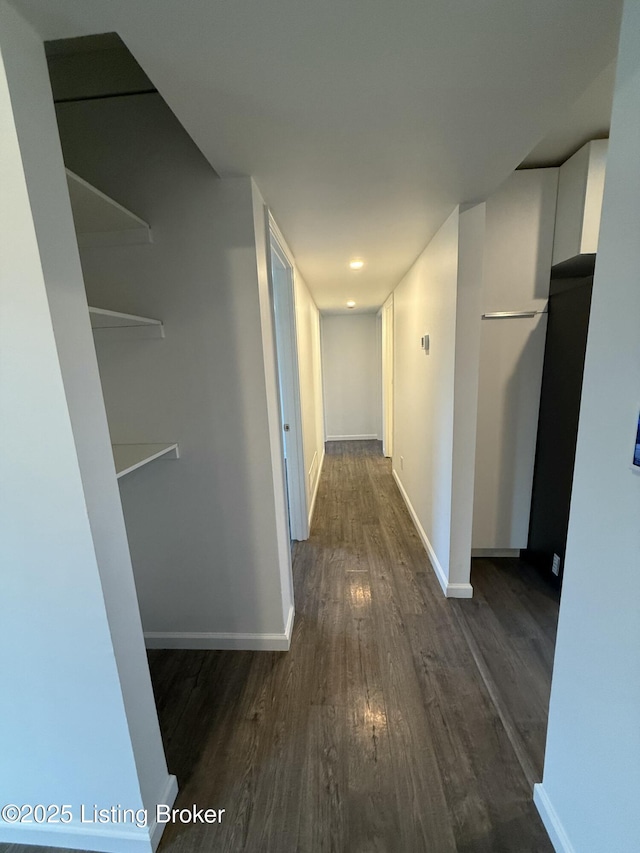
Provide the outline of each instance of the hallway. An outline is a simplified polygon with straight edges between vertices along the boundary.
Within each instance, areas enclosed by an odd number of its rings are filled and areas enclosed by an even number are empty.
[[[531,799],[531,790],[460,629],[457,603],[445,600],[376,441],[328,443],[311,539],[295,545],[296,620],[290,653],[151,651],[151,669],[169,766],[178,777],[181,790],[176,805],[227,809],[220,826],[169,825],[159,849],[163,853],[224,851],[368,853],[372,851],[521,853],[552,850]]]

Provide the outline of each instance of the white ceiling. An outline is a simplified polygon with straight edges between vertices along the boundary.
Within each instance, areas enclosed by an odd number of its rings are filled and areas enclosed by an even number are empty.
[[[522,167],[539,167],[559,165],[589,140],[608,137],[615,79],[616,64],[615,59],[601,72],[578,99],[566,111],[561,120],[552,130],[530,153],[523,162]]]
[[[252,173],[279,224],[321,310],[339,309],[352,297],[362,310],[377,307],[394,287],[456,203],[480,200],[490,194],[545,136],[561,127],[571,106],[615,58],[621,0],[363,0],[180,0],[14,0],[14,4],[47,40],[114,31],[119,34],[220,176]],[[539,160],[554,159],[553,152],[568,144],[566,135],[539,154]],[[353,256],[365,258],[365,269],[354,274],[347,266]]]

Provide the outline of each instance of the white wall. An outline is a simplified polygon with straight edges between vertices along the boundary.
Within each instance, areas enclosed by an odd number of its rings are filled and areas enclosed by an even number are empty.
[[[1,803],[70,804],[73,824],[0,823],[0,841],[112,851],[151,851],[155,804],[175,798],[175,779],[167,773],[151,688],[92,341],[42,42],[11,8],[0,1],[0,345],[2,376],[0,399],[0,576],[2,585],[0,629],[5,697],[0,709]],[[80,805],[94,803],[150,810],[150,826],[80,824]]]
[[[462,207],[459,215],[458,266],[456,308],[454,406],[452,463],[452,514],[448,576],[448,586],[459,584],[461,589],[469,583],[472,536],[479,373],[483,279],[482,261],[485,245],[485,204]]]
[[[605,850],[626,853],[637,851],[640,837],[640,490],[640,476],[630,469],[640,401],[640,308],[638,223],[640,219],[640,4],[627,2],[624,10],[599,243],[592,300],[568,538],[553,678],[543,784],[536,788],[536,801],[558,850],[597,853]]]
[[[559,170],[558,192],[553,253],[553,264],[559,264],[580,254],[597,253],[608,144],[608,140],[593,140],[585,145],[564,163]]]
[[[305,484],[310,525],[312,518],[324,456],[324,422],[321,355],[320,314],[303,278],[294,269],[294,285],[297,340],[299,367],[302,426],[306,480]]]
[[[375,314],[350,314],[340,315],[326,315],[322,317],[322,353],[325,411],[326,440],[355,439],[380,439],[381,419],[381,370],[378,341],[379,331]]]
[[[393,416],[393,394],[394,352],[393,329],[394,325],[393,316],[393,292],[387,299],[380,310],[381,330],[381,369],[382,401],[382,429],[383,451],[385,456],[392,457],[393,453],[393,437],[394,433]]]
[[[481,337],[473,530],[473,548],[480,551],[518,550],[527,546],[529,518],[546,329],[546,314],[529,318],[483,320]],[[486,203],[486,218],[482,312],[545,310],[549,289],[558,172],[556,168],[515,171]]]
[[[149,465],[122,480],[120,487],[144,628],[149,645],[191,647],[287,647],[286,628],[292,613],[288,579],[290,560],[285,523],[282,464],[272,456],[279,451],[277,396],[267,291],[265,224],[261,201],[248,177],[220,181],[159,97],[150,95],[62,105],[58,113],[67,166],[151,222],[155,242],[142,246],[82,249],[82,259],[90,301],[98,306],[161,318],[165,324],[165,340],[98,343],[98,356],[112,440],[118,444],[178,440],[182,458]]]
[[[457,207],[440,229],[394,292],[394,423],[393,470],[444,591],[449,596],[469,597],[471,515],[468,506],[473,488],[474,427],[480,317],[477,308],[482,281],[482,236],[484,224],[484,209],[480,206],[461,213]],[[426,334],[430,335],[430,350],[428,356],[421,348],[420,338]],[[457,454],[462,454],[454,467],[454,440]]]

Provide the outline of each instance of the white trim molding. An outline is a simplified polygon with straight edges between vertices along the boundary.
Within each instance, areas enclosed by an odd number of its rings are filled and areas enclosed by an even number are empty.
[[[469,583],[447,583],[445,594],[447,598],[471,599],[473,596],[473,586]]]
[[[359,440],[379,440],[379,436],[376,434],[362,434],[360,435],[337,435],[327,436],[326,441],[336,441]]]
[[[149,807],[147,815],[147,826],[138,828],[130,824],[108,824],[76,823],[66,824],[46,824],[27,823],[1,824],[0,843],[68,848],[106,853],[153,853],[157,848],[167,824],[159,823]],[[178,785],[175,775],[168,775],[162,794],[157,804],[173,806],[178,792]]]
[[[97,851],[104,853],[155,853],[167,824],[158,822],[156,813],[152,813],[150,807],[147,811],[147,825],[139,828],[130,824],[108,824],[76,823],[66,824],[44,824],[28,823],[2,824],[1,843],[45,846]],[[172,807],[179,791],[175,775],[168,775],[161,797],[156,803]]]
[[[286,651],[290,648],[292,634],[295,617],[295,607],[293,601],[289,606],[288,614],[285,626],[285,631],[284,636],[286,640]]]
[[[469,583],[450,583],[446,573],[439,561],[435,552],[399,477],[397,471],[393,469],[392,474],[418,533],[427,553],[435,574],[446,597],[451,598],[463,598],[467,599],[473,597],[473,586]]]
[[[325,456],[325,451],[323,446],[322,454],[317,469],[315,483],[310,503],[309,515],[308,519],[309,531],[311,528],[319,487]]]
[[[289,651],[295,613],[293,604],[290,604],[286,626],[283,633],[197,632],[144,632],[145,644],[148,649],[189,649],[212,650],[245,650],[268,651]]]
[[[287,496],[291,540],[305,541],[309,536],[307,491],[306,487],[300,387],[297,321],[295,302],[294,263],[267,207],[265,207],[267,230],[267,253],[271,308],[273,316],[273,330],[276,358],[276,382],[279,388],[272,389],[279,395],[279,440],[282,457],[282,468]],[[280,421],[282,414],[287,419],[289,428],[285,439],[284,426]]]
[[[78,826],[66,824],[55,829],[52,824],[30,824],[16,823],[1,825],[0,844],[33,845],[87,851],[100,851],[100,853],[153,853],[154,849],[148,827],[139,829],[106,829],[96,828],[95,825]]]
[[[562,823],[550,800],[544,787],[543,783],[534,784],[533,799],[556,853],[575,853],[575,849],[571,843]]]
[[[173,806],[177,797],[178,791],[178,785],[176,776],[169,775],[160,803],[169,806]],[[151,843],[153,851],[157,849],[167,824],[158,822],[155,817],[154,820],[149,822],[149,830]]]

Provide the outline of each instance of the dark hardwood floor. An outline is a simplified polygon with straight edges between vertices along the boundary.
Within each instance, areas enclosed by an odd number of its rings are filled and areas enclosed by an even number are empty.
[[[538,779],[555,627],[552,602],[543,589],[523,584],[519,566],[479,560],[474,566],[475,599],[468,602],[445,600],[377,442],[329,443],[310,540],[294,545],[296,618],[290,652],[152,651],[149,658],[169,767],[178,777],[180,792],[176,805],[226,809],[220,826],[168,825],[159,853],[201,853],[239,851],[254,853],[449,853],[551,853],[552,849],[531,799],[531,773]],[[7,853],[28,848],[0,845]]]
[[[473,559],[471,579],[474,590],[474,599],[454,602],[462,618],[461,627],[531,788],[542,779],[551,682],[560,593],[542,578],[536,570],[520,559]]]
[[[485,614],[484,604],[445,600],[377,442],[329,443],[311,538],[295,545],[296,624],[289,653],[213,652],[151,652],[150,659],[169,764],[180,783],[179,803],[227,809],[222,825],[198,829],[177,825],[166,828],[161,853],[201,851],[257,851],[261,853],[407,851],[490,853],[552,850],[531,799],[531,787],[465,635],[474,635],[493,666],[490,644],[480,636],[483,621],[496,630],[493,603]],[[536,634],[529,649],[524,642],[520,653],[549,663],[547,646]],[[477,567],[480,596],[489,595],[495,572],[489,563]],[[506,612],[499,617],[520,643],[515,612],[510,623]],[[498,608],[510,606],[509,595],[501,590]],[[523,591],[521,605],[534,608]],[[509,667],[516,651],[507,648]]]

